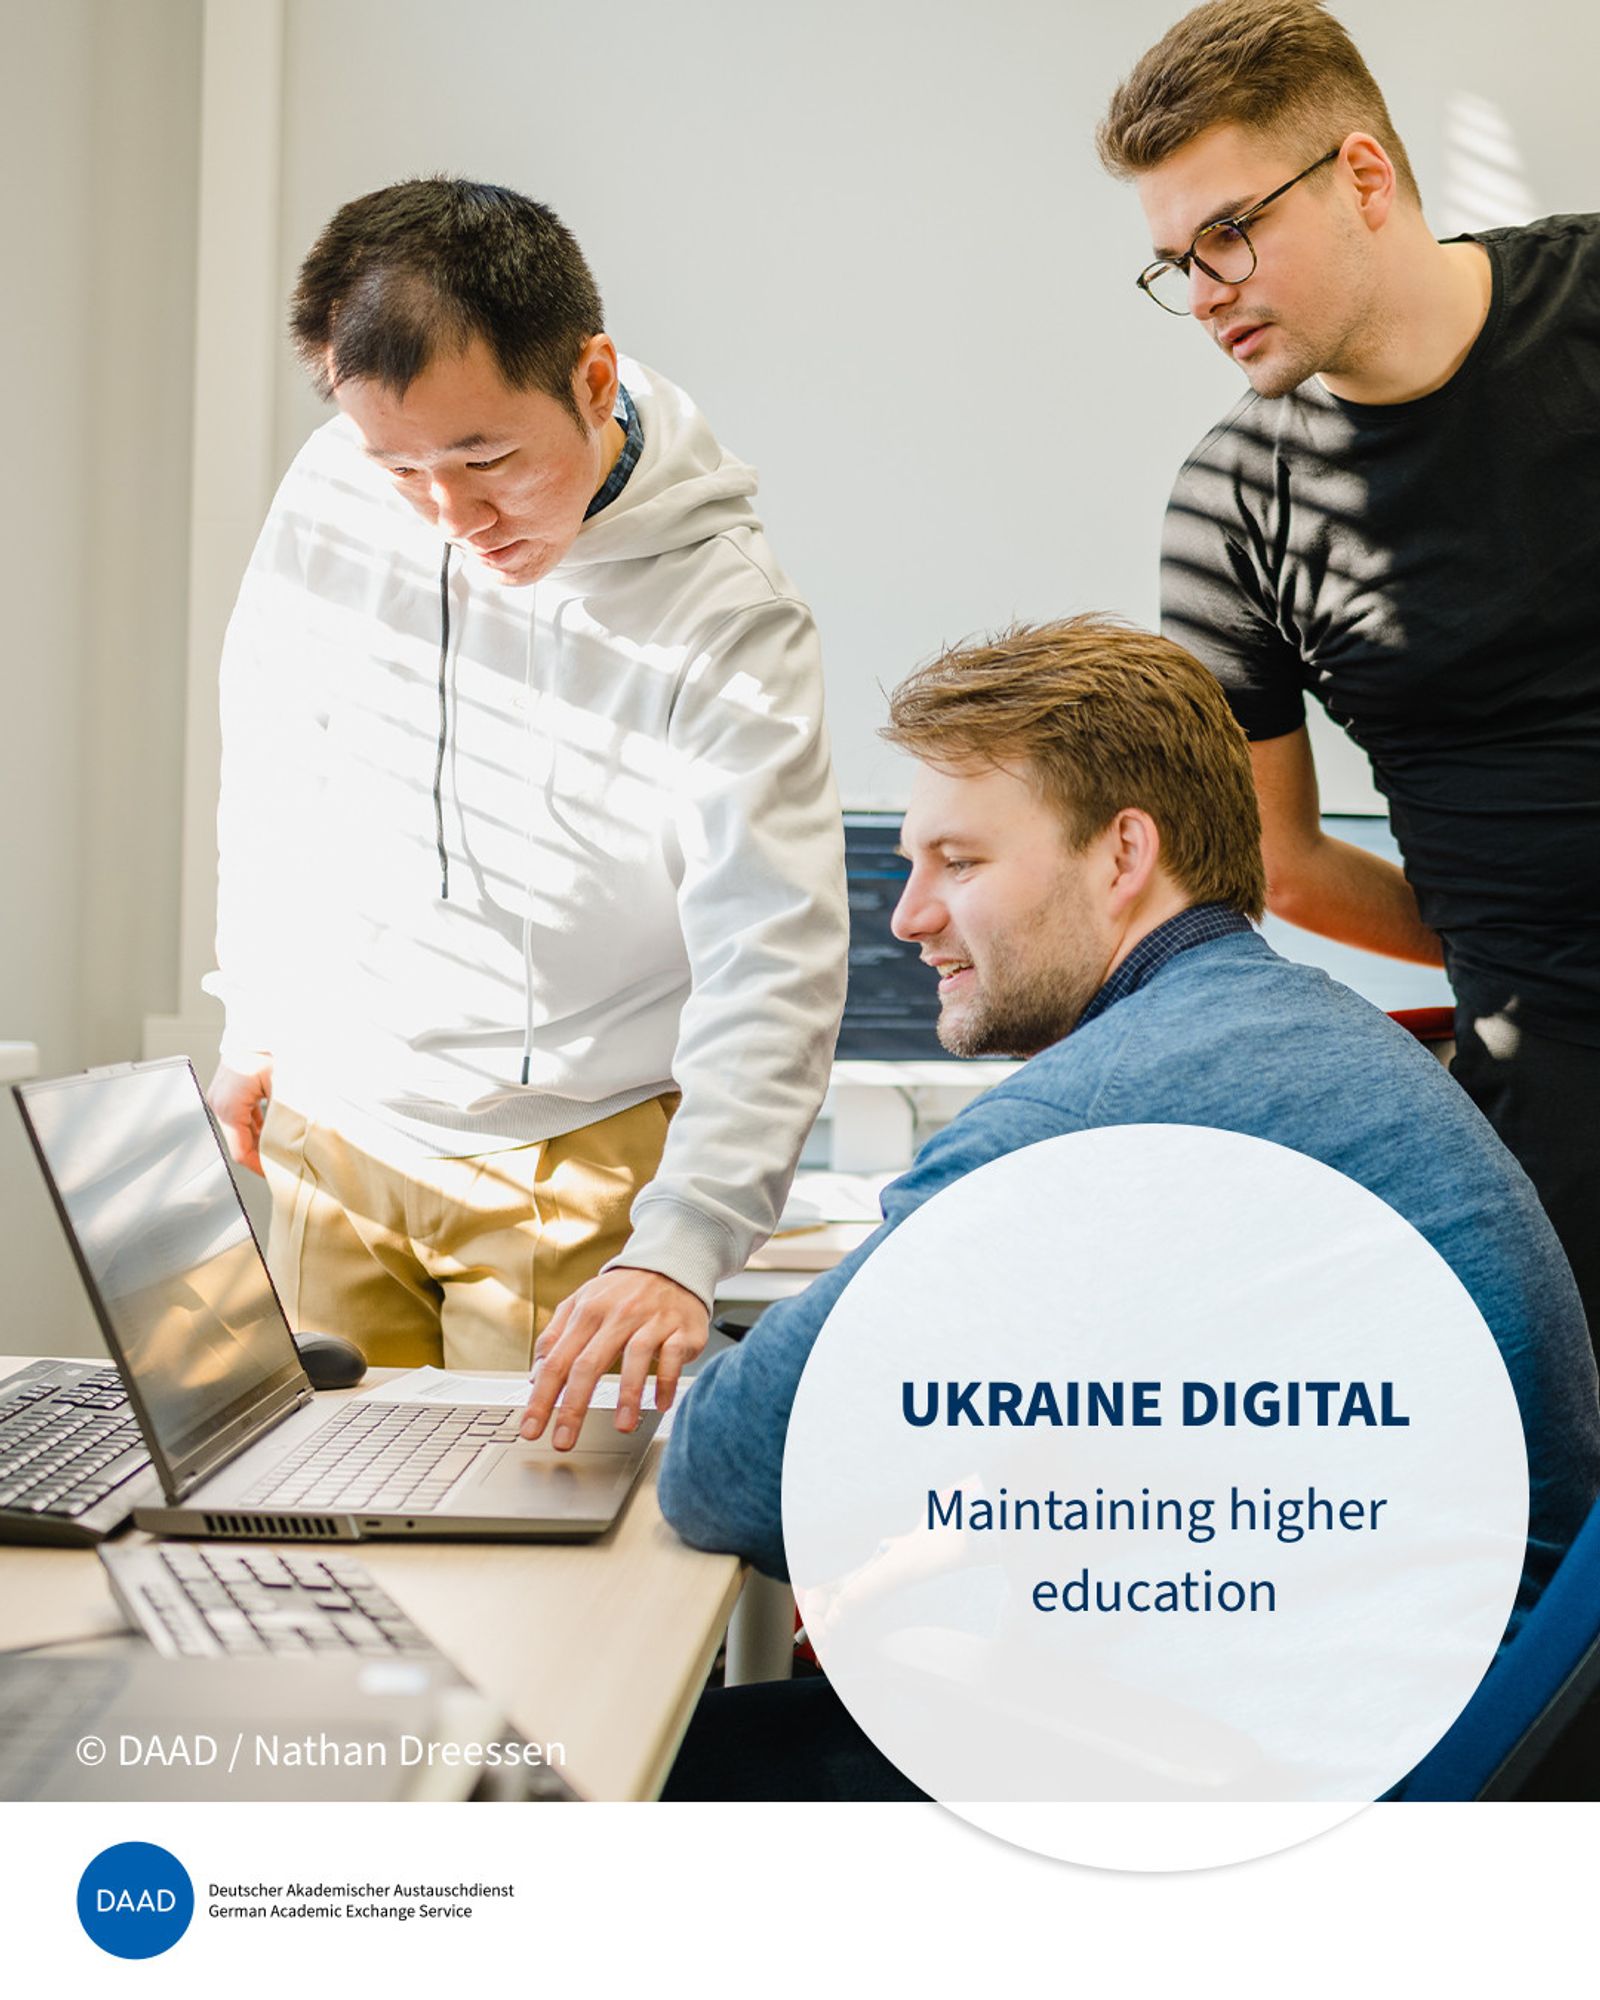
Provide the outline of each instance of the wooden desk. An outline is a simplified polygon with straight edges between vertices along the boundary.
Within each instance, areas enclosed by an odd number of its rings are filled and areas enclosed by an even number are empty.
[[[503,1707],[512,1725],[530,1740],[564,1744],[566,1774],[585,1796],[614,1800],[651,1798],[660,1790],[739,1592],[742,1566],[732,1557],[704,1555],[685,1546],[663,1520],[656,1501],[657,1445],[619,1523],[602,1540],[585,1544],[406,1542],[316,1544],[356,1555],[460,1669]],[[95,1551],[0,1547],[0,1648],[105,1636],[123,1628]],[[0,1357],[2,1375],[33,1357]],[[373,1370],[364,1388],[397,1371]]]

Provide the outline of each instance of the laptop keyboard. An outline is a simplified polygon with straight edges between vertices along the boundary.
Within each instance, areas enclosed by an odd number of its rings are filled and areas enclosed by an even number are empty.
[[[340,1412],[246,1494],[244,1505],[267,1508],[357,1508],[387,1511],[428,1512],[469,1467],[484,1444],[516,1442],[520,1435],[521,1411],[473,1406],[402,1404],[358,1400]]]
[[[0,1512],[74,1521],[112,1493],[113,1489],[147,1468],[150,1461],[116,1370],[64,1368],[51,1369],[43,1380],[31,1371],[0,1387]]]
[[[381,1657],[438,1657],[437,1650],[358,1560],[340,1555],[173,1545],[101,1551],[124,1604],[160,1651],[185,1657],[324,1654]]]

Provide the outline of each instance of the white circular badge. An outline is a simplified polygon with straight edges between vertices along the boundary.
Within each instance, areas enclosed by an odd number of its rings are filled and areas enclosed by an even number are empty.
[[[912,1214],[857,1272],[824,1325],[799,1386],[784,1459],[783,1532],[802,1617],[835,1689],[874,1743],[918,1786],[976,1823],[1036,1850],[1103,1866],[1210,1866],[1300,1840],[1383,1794],[1429,1750],[1473,1692],[1504,1634],[1524,1560],[1529,1485],[1522,1429],[1505,1367],[1473,1300],[1437,1253],[1381,1200],[1321,1163],[1258,1139],[1210,1129],[1135,1125],[1061,1137],[1011,1153],[954,1183]]]

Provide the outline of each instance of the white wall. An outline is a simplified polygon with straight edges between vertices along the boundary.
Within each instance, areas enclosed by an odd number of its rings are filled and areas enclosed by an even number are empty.
[[[138,1055],[144,1014],[171,1005],[176,972],[192,344],[199,0],[52,0],[48,6],[0,5],[0,182],[5,188],[6,311],[0,315],[0,378],[7,386],[0,506],[0,586],[7,611],[0,655],[0,839],[0,1037],[37,1042],[46,1072]],[[3,1348],[95,1346],[90,1319],[11,1104],[0,1102],[0,1269],[5,1279]]]
[[[7,219],[7,265],[29,275],[35,310],[13,308],[0,315],[0,381],[25,393],[8,395],[9,463],[27,467],[26,478],[0,480],[0,560],[6,606],[4,731],[0,733],[0,832],[4,841],[5,950],[0,955],[0,1034],[40,1042],[47,1060],[64,1060],[79,1047],[82,1004],[80,909],[82,896],[81,749],[87,622],[85,594],[68,522],[82,517],[90,422],[81,388],[92,367],[90,161],[79,140],[90,67],[88,0],[61,0],[28,37],[29,63],[0,63],[0,175],[8,188],[27,188],[50,163],[50,198],[19,203]],[[10,9],[7,29],[20,27],[21,9]]]

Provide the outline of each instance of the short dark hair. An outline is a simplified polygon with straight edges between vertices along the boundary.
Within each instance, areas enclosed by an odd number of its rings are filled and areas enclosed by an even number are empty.
[[[325,399],[345,379],[372,380],[401,395],[441,352],[460,352],[476,337],[484,340],[511,388],[543,390],[580,418],[571,383],[583,345],[604,326],[600,292],[575,239],[550,209],[508,188],[442,176],[399,182],[344,204],[322,231],[301,266],[291,303],[290,330],[301,358]]]
[[[1184,16],[1144,55],[1117,88],[1095,138],[1102,164],[1115,177],[1127,179],[1153,169],[1202,132],[1227,122],[1294,141],[1310,155],[1333,148],[1356,129],[1372,133],[1390,155],[1400,185],[1413,201],[1421,200],[1406,150],[1393,126],[1382,92],[1345,28],[1316,0],[1210,0]]]
[[[1213,675],[1178,643],[1104,615],[1089,614],[1035,627],[1020,627],[946,652],[893,690],[885,739],[927,763],[1025,764],[1061,821],[1070,851],[1081,851],[1126,807],[1146,810],[1158,828],[1164,869],[1195,902],[1222,902],[1256,920],[1266,906],[1259,812],[1247,742]]]

